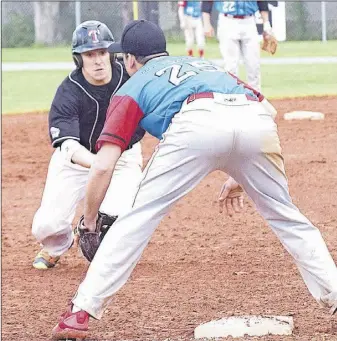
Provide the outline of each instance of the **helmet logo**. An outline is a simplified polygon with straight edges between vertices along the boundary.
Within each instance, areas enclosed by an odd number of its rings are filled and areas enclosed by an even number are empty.
[[[99,41],[98,37],[96,36],[101,33],[98,31],[100,30],[91,30],[89,31],[88,32],[88,36],[90,36],[92,40],[93,43],[98,43]]]

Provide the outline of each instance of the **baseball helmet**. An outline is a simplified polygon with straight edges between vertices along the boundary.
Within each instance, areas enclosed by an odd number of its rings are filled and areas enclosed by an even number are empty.
[[[93,20],[94,21],[86,21],[77,26],[73,33],[72,42],[72,52],[73,58],[77,68],[81,68],[83,66],[83,62],[82,58],[80,54],[85,52],[98,49],[107,48],[115,41],[112,33],[106,25],[102,22]]]

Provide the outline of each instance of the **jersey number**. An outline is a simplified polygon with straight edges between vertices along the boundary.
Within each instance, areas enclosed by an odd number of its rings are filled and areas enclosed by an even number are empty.
[[[170,70],[169,81],[172,84],[176,86],[180,84],[180,83],[188,78],[197,74],[197,72],[193,71],[189,71],[181,73],[180,70],[181,72],[182,65],[175,64],[177,65],[171,65],[160,70],[155,73],[156,76],[161,76],[169,70]]]
[[[233,12],[235,8],[235,2],[231,1],[224,1],[223,4],[223,9],[224,13]]]
[[[198,69],[197,71],[191,71],[181,72],[181,70],[183,66],[179,64],[177,64],[171,65],[160,70],[155,73],[155,75],[160,77],[161,76],[170,70],[170,73],[168,81],[172,84],[176,86],[181,85],[179,84],[188,78],[196,75],[201,71],[224,71],[221,68],[207,62],[199,61],[189,63],[188,64]]]

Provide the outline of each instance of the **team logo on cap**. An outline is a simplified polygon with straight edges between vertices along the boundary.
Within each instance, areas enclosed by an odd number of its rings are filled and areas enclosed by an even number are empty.
[[[99,30],[95,30],[97,29],[88,31],[88,36],[90,36],[92,40],[93,43],[97,43],[99,42],[98,37],[99,33],[100,34]]]

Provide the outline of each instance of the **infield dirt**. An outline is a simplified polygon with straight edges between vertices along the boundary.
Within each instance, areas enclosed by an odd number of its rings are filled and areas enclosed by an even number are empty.
[[[173,210],[163,221],[153,236],[140,261],[127,284],[117,293],[101,321],[92,321],[90,339],[101,340],[189,340],[193,338],[194,328],[202,322],[233,315],[264,314],[293,316],[295,325],[294,336],[248,338],[244,340],[318,340],[337,340],[337,332],[333,327],[337,317],[331,319],[317,304],[309,294],[292,260],[275,236],[255,210],[252,202],[247,199],[245,212],[232,218],[219,214],[216,202],[218,192],[226,176],[218,172],[210,175],[192,192],[175,206]],[[51,330],[75,291],[87,268],[87,262],[74,247],[61,260],[56,268],[44,272],[33,269],[32,262],[39,246],[30,233],[32,218],[40,203],[49,161],[52,151],[48,136],[47,115],[42,114],[2,116],[2,341],[49,340]],[[304,214],[320,229],[336,262],[337,260],[337,99],[328,96],[271,101],[279,111],[277,119],[292,199]],[[325,114],[325,121],[284,121],[283,113],[294,110],[306,110],[319,111]],[[157,141],[147,135],[143,141],[145,163]]]

